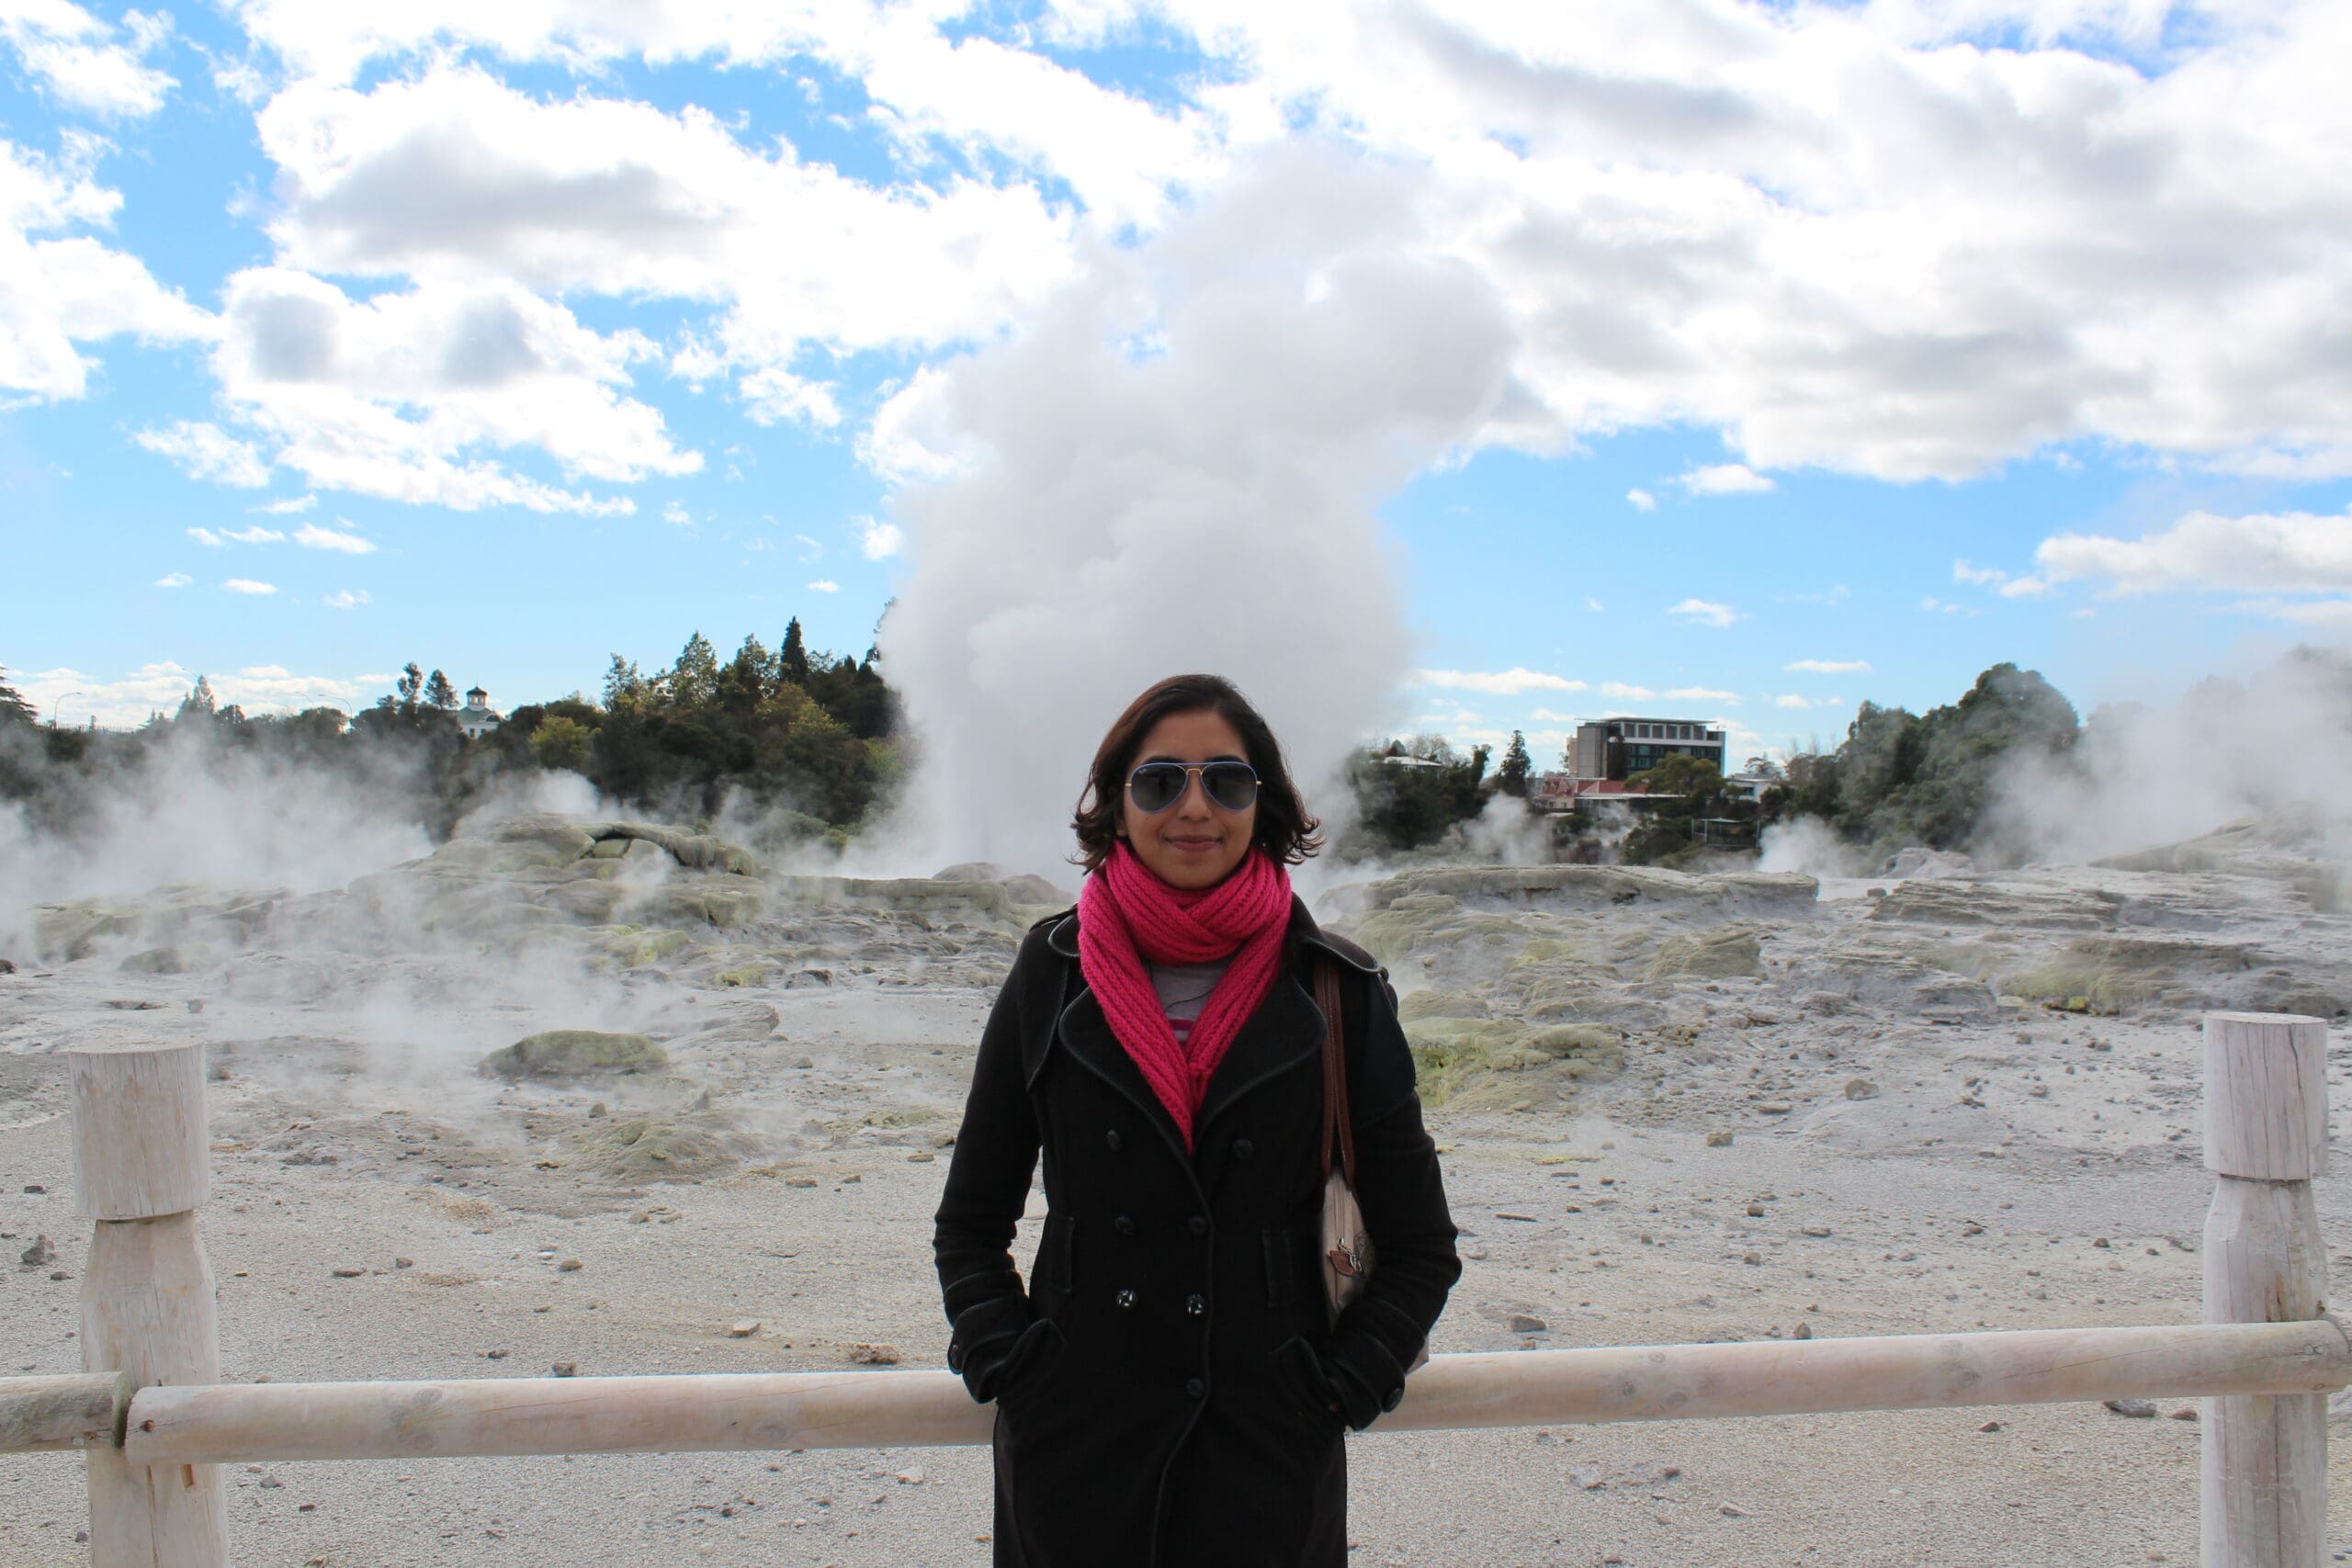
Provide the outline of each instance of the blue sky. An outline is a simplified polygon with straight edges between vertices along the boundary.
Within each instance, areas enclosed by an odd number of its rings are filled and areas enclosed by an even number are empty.
[[[1280,253],[1313,307],[1329,276],[1396,257],[1458,277],[1471,308],[1350,429],[1350,473],[1314,476],[1372,513],[1401,602],[1390,698],[1365,703],[1358,727],[1489,739],[1523,728],[1548,761],[1571,718],[1628,710],[1724,720],[1751,749],[1840,735],[1859,699],[1930,706],[2000,659],[2041,669],[2080,702],[2157,693],[2299,639],[2342,639],[2352,615],[2352,359],[2345,355],[2352,122],[2324,67],[2346,26],[2326,5],[2197,8],[2081,0],[1760,6],[1717,0],[1428,13],[1318,1],[1269,17],[1214,0],[1017,6],[642,6],[624,34],[568,6],[243,3],[163,17],[56,0],[0,0],[0,663],[45,713],[133,724],[202,672],[248,708],[366,705],[409,658],[512,703],[595,688],[609,654],[665,663],[694,629],[727,648],[800,618],[813,646],[862,654],[894,593],[922,616],[967,615],[918,576],[951,545],[911,497],[985,483],[984,413],[967,391],[1087,290],[1135,293],[1132,363],[1162,352],[1154,333]],[[1362,188],[1258,211],[1236,197],[1298,145],[1365,172]],[[1172,352],[1212,389],[1263,376],[1232,344],[1181,330]],[[1019,510],[945,507],[954,527],[1020,531]],[[1461,397],[1420,407],[1420,377]]]

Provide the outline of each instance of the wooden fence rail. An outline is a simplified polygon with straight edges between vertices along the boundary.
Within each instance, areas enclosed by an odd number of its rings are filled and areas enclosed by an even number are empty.
[[[72,1053],[79,1202],[96,1226],[82,1296],[86,1377],[0,1379],[0,1451],[82,1450],[87,1457],[95,1568],[227,1568],[223,1462],[972,1444],[988,1442],[993,1418],[946,1372],[899,1371],[234,1385],[220,1383],[211,1280],[194,1220],[207,1190],[200,1047]],[[2325,1261],[2311,1184],[2326,1165],[2325,1026],[2285,1014],[2211,1014],[2206,1019],[2207,1164],[2219,1179],[2205,1234],[2204,1324],[1448,1355],[1433,1358],[1373,1432],[1934,1408],[2145,1397],[2202,1397],[2200,1522],[2206,1568],[2312,1568],[2324,1558],[2326,1394],[2352,1383],[2352,1340],[2324,1312]]]

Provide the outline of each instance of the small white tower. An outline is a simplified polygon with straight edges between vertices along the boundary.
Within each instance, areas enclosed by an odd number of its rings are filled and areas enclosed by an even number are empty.
[[[479,739],[497,728],[502,723],[502,716],[488,706],[486,689],[477,686],[467,691],[465,705],[457,714],[458,724],[462,733],[469,739]]]

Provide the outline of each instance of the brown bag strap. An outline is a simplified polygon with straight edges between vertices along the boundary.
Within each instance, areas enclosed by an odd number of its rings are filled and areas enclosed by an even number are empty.
[[[1340,982],[1336,965],[1327,958],[1316,959],[1315,997],[1326,1022],[1322,1044],[1323,1115],[1320,1160],[1323,1174],[1327,1181],[1333,1168],[1335,1144],[1343,1177],[1351,1190],[1357,1188],[1356,1166],[1347,1090]]]

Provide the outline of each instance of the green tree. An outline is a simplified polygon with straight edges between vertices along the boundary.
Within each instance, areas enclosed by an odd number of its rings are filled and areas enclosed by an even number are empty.
[[[17,690],[0,679],[0,726],[18,724],[29,726],[37,721],[37,711],[25,701]],[[0,677],[5,677],[6,673],[5,667],[0,667]]]
[[[644,706],[650,699],[650,684],[640,672],[635,661],[624,660],[620,654],[614,653],[603,684],[603,705],[608,712],[635,711]]]
[[[1502,792],[1522,799],[1528,795],[1532,761],[1522,733],[1515,729],[1497,772],[1498,787]]]
[[[665,684],[670,706],[691,711],[709,705],[717,695],[718,664],[712,644],[696,629],[684,646]]]
[[[1865,702],[1835,752],[1792,756],[1787,768],[1789,811],[1826,818],[1847,839],[1875,856],[1915,844],[1944,849],[2005,849],[1987,840],[1994,833],[1991,808],[2000,779],[2031,758],[2066,767],[2082,732],[2073,705],[2038,673],[2004,662],[1985,670],[1961,700],[1921,716]]]
[[[418,663],[413,660],[404,665],[402,673],[395,686],[398,705],[403,714],[413,716],[418,706],[420,698],[424,689],[424,676]]]
[[[595,733],[584,724],[560,714],[551,714],[542,718],[530,736],[530,749],[534,759],[541,768],[551,770],[564,769],[584,773],[590,758]]]
[[[176,719],[185,723],[192,718],[213,718],[217,710],[217,699],[207,677],[201,673],[177,711]]]
[[[750,718],[775,683],[778,660],[769,654],[755,634],[747,636],[736,655],[718,675],[715,697],[719,706],[739,722]]]
[[[1723,792],[1723,776],[1718,766],[1713,761],[1685,753],[1671,753],[1655,766],[1628,779],[1629,786],[1647,794],[1677,797],[1671,808],[1683,817],[1703,814]]]
[[[458,695],[452,683],[441,670],[436,668],[431,673],[424,689],[424,701],[429,707],[445,712],[454,710],[458,705]]]
[[[800,624],[796,616],[790,619],[779,654],[779,677],[781,681],[804,687],[809,682],[810,665]]]
[[[1479,745],[1465,759],[1438,737],[1426,736],[1358,754],[1349,765],[1348,781],[1356,808],[1356,820],[1344,852],[1358,854],[1404,852],[1435,843],[1455,824],[1477,817],[1485,805],[1480,784],[1491,752]]]

